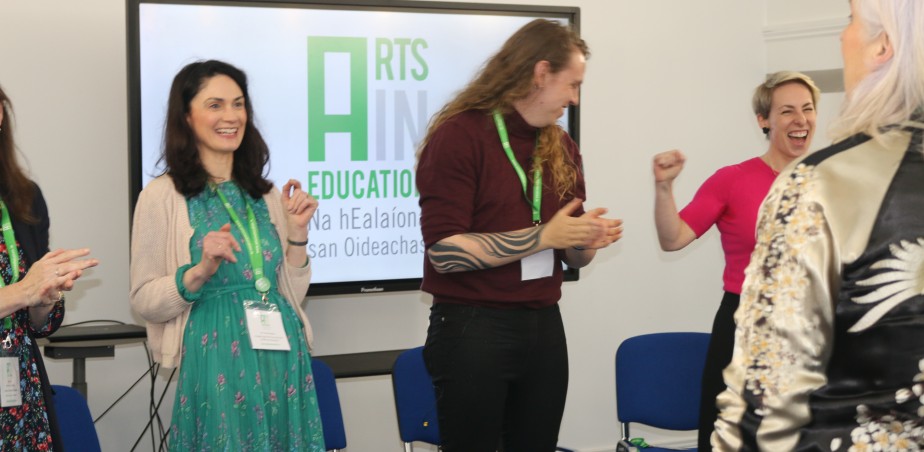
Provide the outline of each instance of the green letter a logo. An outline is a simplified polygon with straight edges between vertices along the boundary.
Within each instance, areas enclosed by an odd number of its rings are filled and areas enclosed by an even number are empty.
[[[368,103],[367,38],[339,37],[321,37],[309,36],[308,41],[308,149],[309,161],[325,161],[326,133],[350,133],[351,161],[368,161]],[[325,74],[325,56],[328,53],[348,54],[349,70],[349,109],[348,114],[328,114],[325,108],[326,87],[328,83]]]

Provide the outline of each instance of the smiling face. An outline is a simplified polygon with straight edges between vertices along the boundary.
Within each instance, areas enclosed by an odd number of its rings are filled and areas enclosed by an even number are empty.
[[[200,90],[190,102],[187,117],[187,122],[195,135],[197,147],[200,154],[207,153],[232,153],[240,147],[243,138],[247,117],[243,92],[236,82],[226,75],[217,75],[206,80]]]
[[[758,121],[761,127],[769,128],[770,152],[779,156],[788,162],[805,153],[810,146],[815,128],[816,118],[816,113],[811,91],[803,84],[796,82],[779,85],[773,91],[770,111],[768,119],[758,114]]]
[[[572,54],[568,64],[559,72],[553,73],[547,61],[537,63],[535,71],[534,82],[538,89],[525,101],[515,106],[527,122],[534,127],[544,127],[554,124],[565,112],[568,107],[579,103],[580,89],[584,77],[586,66],[585,55],[576,49]]]

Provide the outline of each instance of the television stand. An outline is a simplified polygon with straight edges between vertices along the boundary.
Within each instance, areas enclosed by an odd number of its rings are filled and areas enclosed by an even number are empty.
[[[71,386],[79,392],[86,398],[88,393],[86,378],[86,358],[103,357],[115,357],[115,345],[121,345],[146,341],[146,329],[142,326],[127,324],[107,324],[92,326],[62,326],[52,335],[38,341],[38,345],[44,345],[44,355],[49,358],[58,359],[73,359],[73,380]]]

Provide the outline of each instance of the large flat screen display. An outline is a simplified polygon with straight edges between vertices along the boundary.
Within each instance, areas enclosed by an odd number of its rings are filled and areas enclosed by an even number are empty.
[[[515,30],[537,17],[578,25],[578,8],[487,4],[413,2],[213,1],[188,2],[128,0],[130,116],[130,173],[132,206],[140,190],[164,169],[157,164],[162,147],[167,98],[173,76],[188,62],[218,58],[246,71],[256,124],[269,145],[271,161],[267,176],[279,187],[291,178],[319,200],[320,206],[310,225],[309,254],[314,264],[310,294],[359,293],[418,289],[424,265],[424,248],[419,227],[420,217],[414,172],[416,148],[431,117],[468,81]],[[577,112],[574,108],[561,121],[577,140]],[[576,270],[568,270],[565,277],[576,280]]]

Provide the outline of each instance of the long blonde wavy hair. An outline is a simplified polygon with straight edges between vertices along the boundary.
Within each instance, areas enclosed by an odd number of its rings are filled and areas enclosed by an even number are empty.
[[[445,122],[456,115],[469,110],[481,110],[489,114],[496,109],[506,114],[513,110],[513,102],[527,98],[534,88],[534,69],[537,63],[547,60],[552,73],[558,73],[567,67],[576,50],[589,59],[590,53],[586,44],[574,30],[557,22],[544,19],[536,19],[523,26],[509,38],[498,52],[487,61],[476,77],[432,118],[427,132],[418,149],[418,159],[435,131]],[[532,161],[534,170],[546,165],[544,170],[551,172],[556,192],[561,199],[572,192],[577,180],[578,169],[568,156],[562,141],[565,131],[557,124],[541,127]]]

